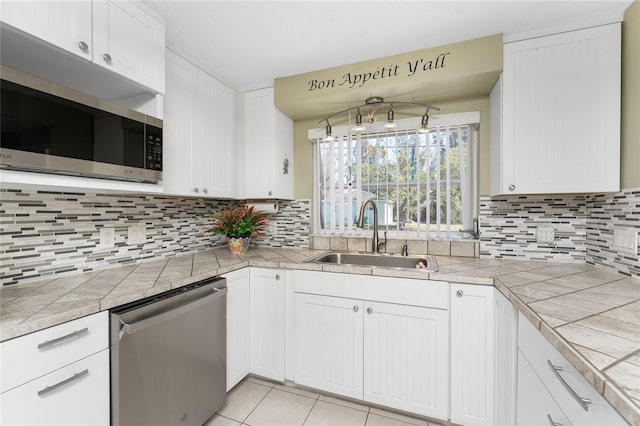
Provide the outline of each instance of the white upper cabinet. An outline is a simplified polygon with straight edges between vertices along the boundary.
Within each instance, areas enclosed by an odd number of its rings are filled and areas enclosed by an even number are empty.
[[[165,93],[165,35],[164,22],[160,21],[143,10],[133,2],[115,1],[93,1],[93,27],[94,31],[93,48],[93,61],[98,64],[145,86],[159,93]]]
[[[165,88],[164,67],[165,31],[164,20],[158,15],[139,2],[102,0],[95,1],[9,1],[2,4],[0,19],[5,23],[16,29],[94,63],[130,80],[154,93],[164,93]],[[18,60],[18,64],[32,68],[41,60],[40,66],[47,67],[55,66],[48,61],[54,57],[49,52],[31,51],[27,48],[22,54],[39,56],[30,60]],[[55,80],[56,72],[52,71],[51,77]],[[84,72],[78,68],[78,73]]]
[[[261,199],[293,199],[293,121],[281,112],[275,108],[273,87],[244,93],[243,97],[244,105],[243,112],[244,128],[243,153],[243,170],[244,190],[238,194],[238,198]]]
[[[232,178],[234,151],[234,92],[212,77],[172,51],[167,50],[167,89],[164,101],[164,120],[163,124],[164,148],[163,185],[166,193],[188,196],[230,198],[234,196],[234,183]]]
[[[0,10],[0,20],[16,28],[81,57],[92,60],[93,45],[92,28],[92,1],[8,1],[2,3]]]
[[[501,88],[499,82],[491,96],[492,118],[491,166],[492,170],[491,195],[508,194],[610,192],[619,190],[620,170],[620,112],[621,32],[619,23],[606,25],[504,44],[504,68]]]

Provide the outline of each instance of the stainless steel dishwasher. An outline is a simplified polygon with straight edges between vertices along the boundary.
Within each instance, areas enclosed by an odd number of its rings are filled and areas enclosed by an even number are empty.
[[[160,425],[187,425],[200,426],[224,404],[226,395],[226,280],[222,278],[213,278],[112,309],[110,315],[112,424],[125,426]]]

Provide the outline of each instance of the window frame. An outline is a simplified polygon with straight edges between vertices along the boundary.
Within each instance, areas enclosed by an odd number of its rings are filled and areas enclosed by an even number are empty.
[[[429,131],[448,126],[470,126],[470,142],[468,171],[470,187],[465,198],[471,203],[471,208],[462,211],[464,229],[473,229],[473,223],[478,214],[479,203],[478,194],[478,155],[480,111],[470,111],[468,112],[430,115]],[[354,227],[350,230],[341,230],[339,226],[334,229],[321,229],[320,224],[320,200],[319,177],[320,177],[317,142],[326,136],[324,127],[308,129],[308,139],[313,144],[312,155],[313,179],[312,202],[312,233],[321,236],[336,236],[365,237],[370,234],[371,230],[366,228],[360,229]],[[379,133],[388,133],[414,131],[420,127],[421,117],[396,120],[397,127],[389,132],[383,126],[385,122],[366,123],[368,129],[360,133],[364,135]],[[389,230],[389,238],[418,238],[460,239],[468,236],[454,231],[449,233],[443,231],[445,235],[435,235],[435,231],[430,232],[415,230]],[[343,141],[345,137],[349,140],[355,139],[358,133],[351,131],[353,124],[332,127],[332,133],[337,141]],[[363,201],[360,196],[362,189],[355,195],[357,209]],[[347,215],[353,215],[352,207],[347,206]],[[359,163],[357,173],[361,177],[360,165]],[[340,215],[339,219],[343,220],[344,216]],[[348,138],[351,133],[352,139]]]

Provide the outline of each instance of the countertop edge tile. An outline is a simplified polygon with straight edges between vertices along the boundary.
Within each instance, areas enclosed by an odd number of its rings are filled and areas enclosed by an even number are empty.
[[[8,331],[4,330],[2,332],[1,338],[3,342],[15,338],[38,331],[68,322],[72,320],[80,318],[97,313],[102,311],[99,302],[62,313],[54,314],[42,319],[20,323],[11,327]]]
[[[629,397],[622,392],[614,385],[609,381],[607,381],[604,386],[604,391],[603,395],[608,402],[632,425],[640,425],[640,408],[631,401]]]
[[[534,310],[530,308],[527,304],[522,301],[518,297],[515,293],[511,292],[508,298],[511,303],[533,324],[536,329],[540,330],[541,325],[543,321],[535,312]]]
[[[548,324],[542,321],[540,329],[541,333],[546,339],[562,356],[566,358],[571,365],[595,388],[597,392],[604,396],[604,385],[607,380],[607,378],[594,367],[561,336]]]
[[[435,272],[430,272],[429,276],[431,280],[440,281],[452,282],[465,284],[469,284],[484,285],[493,286],[495,278],[491,277],[482,277],[464,276],[452,274]]]

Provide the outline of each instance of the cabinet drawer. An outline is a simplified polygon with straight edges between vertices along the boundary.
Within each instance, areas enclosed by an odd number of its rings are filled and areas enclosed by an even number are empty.
[[[518,338],[518,347],[524,357],[529,363],[554,399],[574,424],[589,425],[627,425],[625,421],[617,412],[565,358],[546,339],[523,315],[519,313]],[[590,404],[579,403],[579,398],[591,400]]]
[[[0,424],[13,425],[19,424],[42,425],[109,425],[109,349],[105,350],[0,395]]]
[[[571,423],[556,402],[542,383],[525,357],[518,350],[518,381],[517,402],[518,406],[517,415],[517,422],[518,426],[533,426],[559,424],[563,426],[571,426]]]
[[[0,357],[2,361],[0,368],[2,379],[0,386],[0,394],[4,392],[93,354],[108,347],[108,312],[104,311],[93,315],[78,319],[1,343],[0,346]]]

